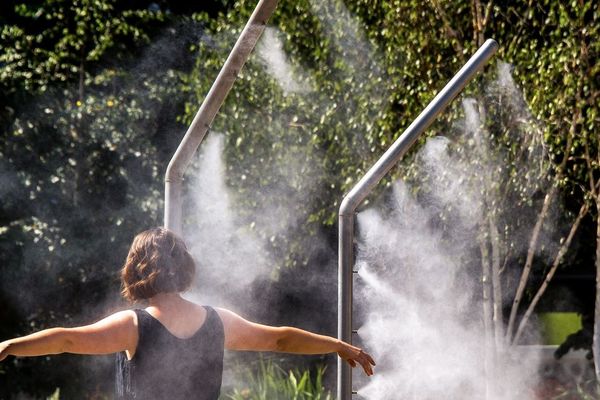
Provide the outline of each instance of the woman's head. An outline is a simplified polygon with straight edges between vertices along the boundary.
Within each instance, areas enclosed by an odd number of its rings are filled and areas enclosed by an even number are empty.
[[[195,264],[182,239],[167,229],[160,227],[145,231],[137,235],[134,239],[121,272],[122,293],[125,298],[132,301],[148,299],[160,293],[171,293],[184,291],[190,287],[195,273]]]

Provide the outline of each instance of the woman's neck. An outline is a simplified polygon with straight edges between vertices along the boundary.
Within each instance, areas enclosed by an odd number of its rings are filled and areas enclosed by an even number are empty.
[[[179,293],[160,293],[150,298],[148,303],[149,307],[166,308],[170,308],[174,307],[179,306],[185,301]]]

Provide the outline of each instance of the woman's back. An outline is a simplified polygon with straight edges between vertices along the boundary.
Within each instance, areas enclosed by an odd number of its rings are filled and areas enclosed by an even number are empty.
[[[194,261],[181,238],[163,228],[155,228],[139,234],[135,237],[121,272],[122,294],[127,300],[148,302],[147,310],[123,311],[112,314],[93,324],[71,328],[58,328],[48,329],[22,337],[0,342],[0,362],[9,355],[22,356],[34,356],[63,353],[86,354],[117,354],[116,399],[171,400],[217,400],[221,384],[224,349],[247,351],[273,351],[304,354],[319,354],[336,353],[352,366],[361,365],[368,376],[372,374],[373,359],[359,348],[332,337],[317,334],[291,327],[275,327],[251,322],[228,310],[199,306],[184,299],[180,294],[191,287],[195,271]]]
[[[116,399],[162,399],[177,400],[182,399],[215,400],[219,397],[223,367],[224,331],[222,322],[216,311],[210,307],[204,307],[206,315],[201,326],[191,337],[183,338],[174,335],[160,321],[144,310],[135,310],[138,323],[138,342],[133,358],[129,361],[123,351],[117,355]]]

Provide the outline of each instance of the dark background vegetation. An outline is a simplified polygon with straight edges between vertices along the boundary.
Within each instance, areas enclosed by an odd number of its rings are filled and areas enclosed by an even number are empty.
[[[559,208],[568,220],[586,201],[591,205],[556,279],[576,300],[564,307],[589,315],[593,310],[598,202],[588,182],[600,178],[598,126],[598,5],[592,1],[489,2],[348,0],[344,3],[364,38],[359,42],[344,42],[349,27],[342,10],[330,5],[316,7],[305,0],[281,2],[270,24],[280,29],[287,54],[301,70],[310,76],[315,90],[303,96],[284,94],[255,57],[246,66],[213,126],[226,134],[227,183],[238,196],[240,219],[249,223],[262,204],[269,204],[270,185],[281,185],[282,177],[261,174],[265,167],[283,164],[281,144],[293,144],[320,166],[308,191],[310,201],[295,206],[303,221],[299,227],[268,242],[279,273],[277,280],[257,282],[252,290],[263,299],[263,311],[249,316],[268,323],[318,327],[321,332],[335,334],[336,218],[340,199],[395,139],[486,37],[494,37],[501,45],[498,57],[514,65],[513,73],[536,120],[542,124],[553,175],[565,155],[564,146],[568,130],[575,132],[566,171],[559,184]],[[0,7],[0,340],[22,335],[50,326],[85,324],[125,305],[119,298],[118,272],[133,236],[142,229],[162,224],[163,175],[166,165],[255,4],[251,1],[185,1],[47,0],[23,2],[1,1]],[[63,356],[8,360],[0,365],[0,398],[11,398],[21,393],[37,397],[47,397],[59,387],[64,398],[94,398],[112,391],[112,358]],[[433,132],[446,129],[461,112],[457,104],[434,127]],[[548,266],[540,259],[530,283],[534,288]],[[470,96],[481,96],[480,86],[466,88]],[[326,244],[315,251],[310,243],[316,237]],[[554,299],[550,289],[544,308],[553,308]],[[396,169],[395,176],[411,173],[409,167]],[[288,182],[290,194],[305,189]],[[245,194],[264,188],[250,200]]]

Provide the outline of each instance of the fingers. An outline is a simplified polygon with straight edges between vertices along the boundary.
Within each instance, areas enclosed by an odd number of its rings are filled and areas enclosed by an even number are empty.
[[[358,360],[362,367],[364,371],[367,376],[371,376],[374,374],[371,363],[369,362],[368,358],[363,355],[364,356],[358,359]]]
[[[368,361],[371,365],[375,366],[376,364],[374,360],[371,356],[370,354],[363,352],[365,356],[366,356]]]
[[[375,362],[369,354],[362,352],[364,351],[359,351],[357,355],[351,358],[347,358],[346,360],[351,367],[356,367],[357,363],[360,364],[364,371],[367,376],[372,376],[374,373],[372,366],[374,366]]]
[[[372,376],[374,373],[373,368],[376,364],[374,360],[371,355],[365,352],[360,348],[347,343],[343,343],[346,345],[346,349],[338,353],[340,357],[347,361],[350,366],[354,368],[359,363],[367,376]]]
[[[372,366],[375,366],[375,362],[371,356],[371,355],[365,352],[361,349],[360,348],[357,360],[361,365],[362,366],[364,371],[367,375],[367,376],[371,376],[374,374]]]
[[[362,364],[363,369],[366,375],[368,376],[372,376],[374,374],[372,369],[370,365],[368,364]]]

